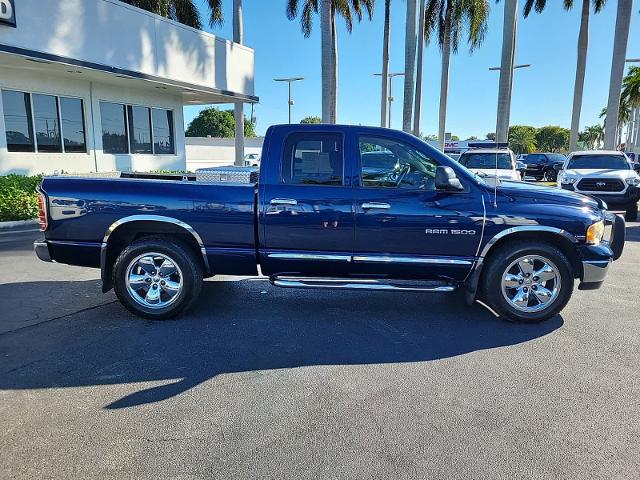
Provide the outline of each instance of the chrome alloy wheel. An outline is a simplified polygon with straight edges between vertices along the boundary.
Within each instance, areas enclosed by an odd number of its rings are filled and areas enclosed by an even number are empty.
[[[161,309],[173,304],[178,298],[183,286],[183,275],[176,262],[166,255],[159,253],[145,253],[132,260],[126,270],[126,288],[131,297],[142,306],[152,309]]]
[[[561,277],[560,272],[556,265],[547,258],[537,255],[527,255],[517,259],[509,265],[502,275],[501,288],[502,293],[509,305],[518,310],[527,313],[539,312],[551,306],[558,297],[561,286]]]

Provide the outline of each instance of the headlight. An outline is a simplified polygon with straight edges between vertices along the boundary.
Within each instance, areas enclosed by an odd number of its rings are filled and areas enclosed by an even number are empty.
[[[640,185],[640,177],[636,177],[638,176],[634,177],[631,177],[626,179],[626,183],[631,186],[636,186]]]
[[[562,176],[561,181],[562,184],[573,184],[576,182],[576,178],[572,177]]]
[[[588,227],[586,234],[586,243],[592,245],[598,245],[601,241],[603,237],[605,230],[604,221],[599,221],[595,223]]]

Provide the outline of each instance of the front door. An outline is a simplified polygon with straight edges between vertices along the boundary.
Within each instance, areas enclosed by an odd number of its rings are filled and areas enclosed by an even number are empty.
[[[314,276],[338,276],[347,274],[353,251],[354,230],[353,193],[345,174],[344,147],[344,137],[340,132],[291,132],[284,140],[284,146],[278,176],[265,185],[261,218],[264,235],[264,241],[261,253],[261,264],[264,273],[270,275],[287,273]]]
[[[438,160],[439,155],[430,154],[428,148],[391,137],[363,135],[359,135],[355,143],[360,161],[354,186],[355,221],[355,239],[353,265],[353,273],[386,276],[397,278],[451,279],[462,280],[470,270],[481,239],[484,216],[482,192],[466,178],[462,180],[465,190],[458,192],[442,192],[435,189],[435,172],[442,159]]]

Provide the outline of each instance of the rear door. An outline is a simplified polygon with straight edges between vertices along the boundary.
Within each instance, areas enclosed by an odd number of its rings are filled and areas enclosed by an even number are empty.
[[[354,156],[358,157],[354,190],[356,231],[352,271],[356,274],[376,275],[397,278],[453,279],[462,280],[468,273],[473,263],[481,238],[484,219],[484,205],[481,191],[467,179],[462,179],[465,190],[458,192],[442,192],[435,189],[435,170],[441,164],[449,165],[437,154],[430,154],[428,149],[397,137],[364,132],[356,137]]]
[[[281,137],[272,139],[272,144],[282,146],[276,153],[270,152],[267,162],[270,173],[262,176],[261,193],[261,208],[260,223],[262,230],[261,263],[264,274],[292,273],[306,275],[333,276],[347,274],[353,250],[354,230],[353,195],[349,177],[345,175],[344,134],[340,131],[321,128],[317,131],[307,129],[280,131]]]

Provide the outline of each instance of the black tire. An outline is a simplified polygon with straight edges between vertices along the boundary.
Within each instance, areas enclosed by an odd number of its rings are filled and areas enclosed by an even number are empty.
[[[485,265],[481,281],[482,296],[493,309],[504,318],[511,321],[526,323],[538,323],[553,317],[565,307],[572,295],[574,284],[574,274],[570,262],[564,253],[553,245],[542,243],[536,243],[528,241],[517,241],[499,247],[500,251],[493,254]],[[559,290],[556,297],[546,308],[533,312],[525,312],[516,308],[506,299],[502,289],[502,279],[509,266],[518,259],[526,256],[538,256],[547,259],[553,263],[560,275]]]
[[[625,220],[628,221],[636,221],[638,218],[638,205],[639,204],[635,203],[634,204],[628,205],[626,209],[625,216]]]
[[[116,261],[113,270],[113,283],[115,292],[122,305],[135,315],[152,320],[162,320],[176,317],[190,307],[198,297],[202,288],[203,276],[201,264],[199,260],[188,246],[179,241],[160,236],[145,237],[132,243],[123,250]],[[133,261],[146,254],[155,253],[167,258],[177,266],[176,275],[182,280],[181,287],[175,295],[175,299],[166,293],[161,293],[168,299],[166,307],[159,306],[149,307],[136,300],[127,285],[128,271]],[[155,276],[155,288],[161,291],[166,287],[159,287],[160,280],[165,285],[158,272]],[[145,291],[143,286],[138,292],[141,298]],[[159,264],[163,257],[156,257]]]
[[[543,180],[547,182],[553,182],[557,181],[557,174],[556,170],[552,168],[547,168],[544,173]]]

